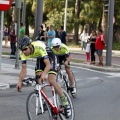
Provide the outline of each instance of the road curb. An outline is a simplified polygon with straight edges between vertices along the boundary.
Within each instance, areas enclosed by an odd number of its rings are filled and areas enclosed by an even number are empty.
[[[0,83],[0,90],[9,89],[16,88],[17,84],[13,83],[11,84],[7,84],[1,85]],[[30,87],[34,85],[31,84],[27,84],[29,85],[22,85],[22,87]]]
[[[99,71],[110,72],[120,72],[120,67],[119,69],[116,65],[116,69],[115,67],[106,67],[108,66],[103,67],[105,66],[101,67],[93,65],[91,65],[80,63],[75,63],[71,62],[71,65],[75,66],[80,67],[86,68]]]

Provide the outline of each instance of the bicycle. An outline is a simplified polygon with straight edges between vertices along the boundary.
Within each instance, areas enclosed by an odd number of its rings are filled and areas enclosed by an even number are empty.
[[[22,84],[30,84],[30,83],[35,85],[35,87],[34,91],[29,94],[26,102],[26,107],[27,115],[29,120],[41,120],[39,119],[44,120],[73,120],[75,119],[75,115],[73,105],[71,100],[69,96],[65,90],[63,88],[63,92],[65,96],[68,101],[70,109],[68,115],[70,116],[66,116],[66,113],[65,113],[61,103],[60,97],[59,96],[56,92],[53,86],[52,86],[48,83],[44,82],[42,85],[38,84],[38,78],[25,78],[22,82]],[[51,89],[52,97],[48,97],[44,91],[43,92],[42,88],[47,88],[45,87],[50,87]]]
[[[57,76],[57,81],[60,85],[60,86],[66,90],[68,92],[66,93],[71,93],[72,97],[75,98],[76,98],[77,94],[77,86],[74,74],[72,71],[73,70],[70,70],[73,76],[74,81],[74,85],[76,89],[76,94],[72,94],[71,91],[72,87],[70,87],[70,82],[68,78],[68,75],[66,74],[64,74],[62,66],[64,64],[60,64],[62,65],[59,65],[60,70],[59,68]]]

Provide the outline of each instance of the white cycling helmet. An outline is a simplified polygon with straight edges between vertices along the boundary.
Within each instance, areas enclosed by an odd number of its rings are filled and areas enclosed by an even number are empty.
[[[61,44],[61,40],[58,38],[54,38],[52,41],[52,46],[55,47],[56,46],[60,46]]]

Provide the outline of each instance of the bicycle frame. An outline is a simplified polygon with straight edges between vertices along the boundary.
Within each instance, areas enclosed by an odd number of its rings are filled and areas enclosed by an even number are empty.
[[[57,103],[56,103],[56,94],[55,94],[55,90],[54,87],[47,83],[43,83],[42,85],[39,85],[39,84],[36,85],[36,90],[38,90],[38,93],[39,93],[39,97],[36,99],[36,105],[37,107],[36,107],[36,115],[38,113],[38,101],[39,101],[41,109],[42,112],[41,113],[44,113],[44,109],[43,108],[42,96],[47,102],[50,106],[54,112],[55,114],[58,114],[59,112],[58,108],[57,108]],[[44,91],[42,90],[43,87],[50,86],[52,90],[53,100],[52,100],[51,99],[47,97],[47,95],[44,93]],[[38,100],[39,99],[39,100]]]

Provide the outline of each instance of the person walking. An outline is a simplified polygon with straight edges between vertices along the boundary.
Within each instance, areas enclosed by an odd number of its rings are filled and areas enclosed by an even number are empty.
[[[48,45],[51,49],[52,44],[52,40],[55,38],[56,34],[54,30],[52,25],[50,25],[49,31],[47,33],[48,43]]]
[[[6,24],[4,24],[4,29],[3,30],[5,43],[5,47],[8,47],[8,38],[9,34],[8,29]]]
[[[90,41],[91,45],[90,45],[91,59],[91,63],[89,64],[95,64],[95,51],[96,53],[95,44],[97,36],[97,34],[95,30],[92,30],[92,32],[90,36]]]
[[[104,41],[104,37],[102,29],[99,29],[98,32],[98,36],[95,43],[96,52],[98,56],[99,60],[99,64],[98,62],[97,66],[103,66],[103,50],[105,45]]]
[[[86,62],[83,63],[85,64],[90,64],[90,42],[91,41],[87,40],[86,49]]]
[[[63,30],[63,26],[61,26],[60,31],[60,38],[62,43],[65,44],[66,44],[66,38],[67,36],[66,31]]]
[[[15,25],[13,24],[11,28],[10,35],[10,40],[11,52],[11,57],[12,55],[15,56],[16,50],[16,40],[15,29]]]

